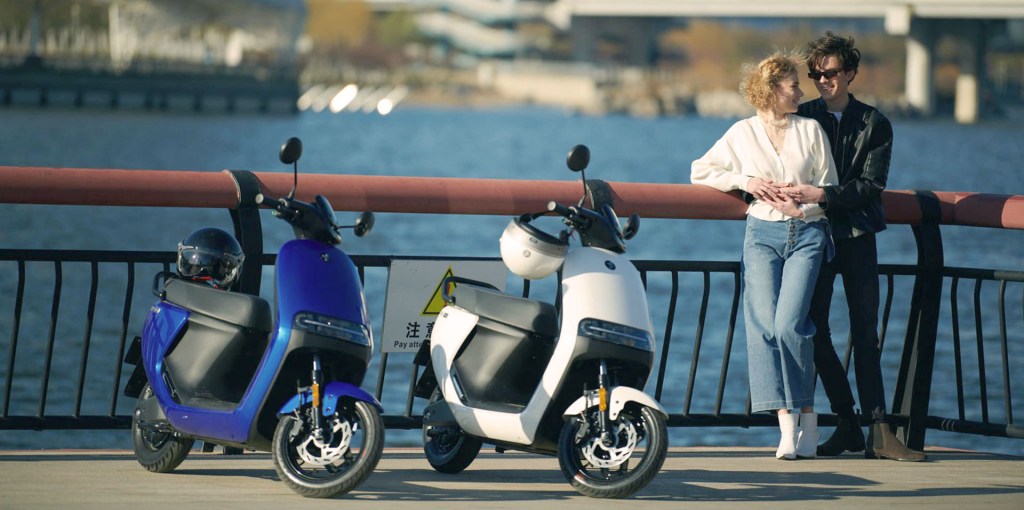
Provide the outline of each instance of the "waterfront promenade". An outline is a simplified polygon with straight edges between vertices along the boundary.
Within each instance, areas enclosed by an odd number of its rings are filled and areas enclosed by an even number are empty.
[[[432,470],[418,448],[387,449],[375,473],[357,490],[333,500],[301,499],[278,480],[268,453],[237,456],[194,452],[170,475],[145,472],[128,451],[102,450],[0,451],[0,510],[63,508],[88,509],[143,508],[150,510],[190,508],[246,509],[361,508],[378,510],[424,508],[469,509],[513,509],[628,508],[632,510],[675,508],[701,509],[706,508],[848,508],[1019,509],[1024,505],[1024,457],[928,448],[929,461],[921,464],[865,459],[852,454],[833,459],[806,461],[775,461],[770,448],[728,447],[672,448],[660,474],[649,486],[630,499],[597,501],[578,494],[564,481],[555,458],[522,453],[483,453],[463,474],[446,476]]]

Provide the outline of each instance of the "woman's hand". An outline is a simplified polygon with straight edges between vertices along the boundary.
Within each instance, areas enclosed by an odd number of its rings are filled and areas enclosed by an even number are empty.
[[[781,192],[779,187],[775,182],[757,177],[752,177],[748,182],[746,191],[759,200],[767,202],[781,200],[784,196]]]

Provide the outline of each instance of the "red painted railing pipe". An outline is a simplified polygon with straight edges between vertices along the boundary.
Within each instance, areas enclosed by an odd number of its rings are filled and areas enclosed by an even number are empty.
[[[577,201],[583,192],[578,181],[559,181],[313,174],[302,174],[299,178],[299,197],[308,198],[317,193],[326,195],[338,210],[413,213],[511,215],[543,210],[550,199],[564,204]],[[24,167],[0,167],[0,203],[235,208],[238,203],[238,190],[227,172],[172,171]],[[620,215],[638,214],[642,217],[692,219],[742,219],[747,205],[737,196],[718,192],[707,187],[685,184],[616,183],[610,183]],[[1024,195],[1007,195],[961,192],[934,192],[939,201],[942,224],[1024,229]],[[922,220],[921,206],[915,192],[896,190],[882,193],[889,223],[916,224]],[[292,173],[255,172],[264,193],[274,197],[286,195],[292,186]]]

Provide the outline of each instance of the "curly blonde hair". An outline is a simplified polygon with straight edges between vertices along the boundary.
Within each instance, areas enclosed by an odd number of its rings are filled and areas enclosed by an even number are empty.
[[[801,56],[791,53],[777,52],[755,64],[745,64],[742,69],[742,77],[739,89],[745,100],[757,110],[769,110],[774,105],[776,98],[776,86],[784,79],[798,72],[798,68],[804,60]]]

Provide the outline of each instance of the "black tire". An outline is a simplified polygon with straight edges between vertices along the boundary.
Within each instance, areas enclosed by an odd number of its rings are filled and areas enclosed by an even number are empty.
[[[436,471],[446,474],[456,474],[467,468],[476,458],[482,446],[482,442],[475,437],[467,435],[461,428],[454,424],[438,427],[423,425],[423,437],[424,451],[428,462]],[[439,390],[435,390],[430,402],[432,403],[441,398]]]
[[[600,443],[600,439],[591,432],[587,432],[577,437],[585,418],[592,422],[589,431],[596,431],[596,409],[588,409],[584,415],[570,418],[564,426],[559,441],[559,463],[564,476],[575,489],[586,496],[597,498],[623,498],[635,493],[649,484],[661,469],[667,454],[667,431],[665,421],[661,414],[648,407],[637,405],[623,410],[612,425],[618,430],[616,437],[618,445],[626,444],[628,435],[635,433],[636,445],[617,453],[629,455],[624,460],[620,458],[621,464],[605,468],[590,459],[595,459],[599,462],[613,462],[606,449],[585,453],[585,448],[594,446],[594,441]]]
[[[146,416],[142,416],[141,409],[145,408],[142,403],[155,397],[151,388],[147,382],[138,398],[132,421],[132,440],[134,452],[137,460],[148,471],[160,473],[166,473],[175,469],[189,454],[196,440],[189,438],[181,438],[170,432],[162,432],[149,427],[140,427],[140,421],[148,421]]]
[[[311,425],[309,418],[310,407],[303,411],[303,420],[291,415],[282,417],[276,427],[272,445],[272,458],[279,477],[291,490],[305,497],[316,498],[328,498],[349,492],[358,486],[372,473],[382,454],[384,443],[384,425],[377,408],[363,401],[348,401],[341,404],[334,416],[325,419],[325,427],[336,431],[328,445],[316,445],[310,437]],[[340,443],[345,435],[344,430],[351,433],[347,449]],[[330,452],[331,447],[338,451]]]

